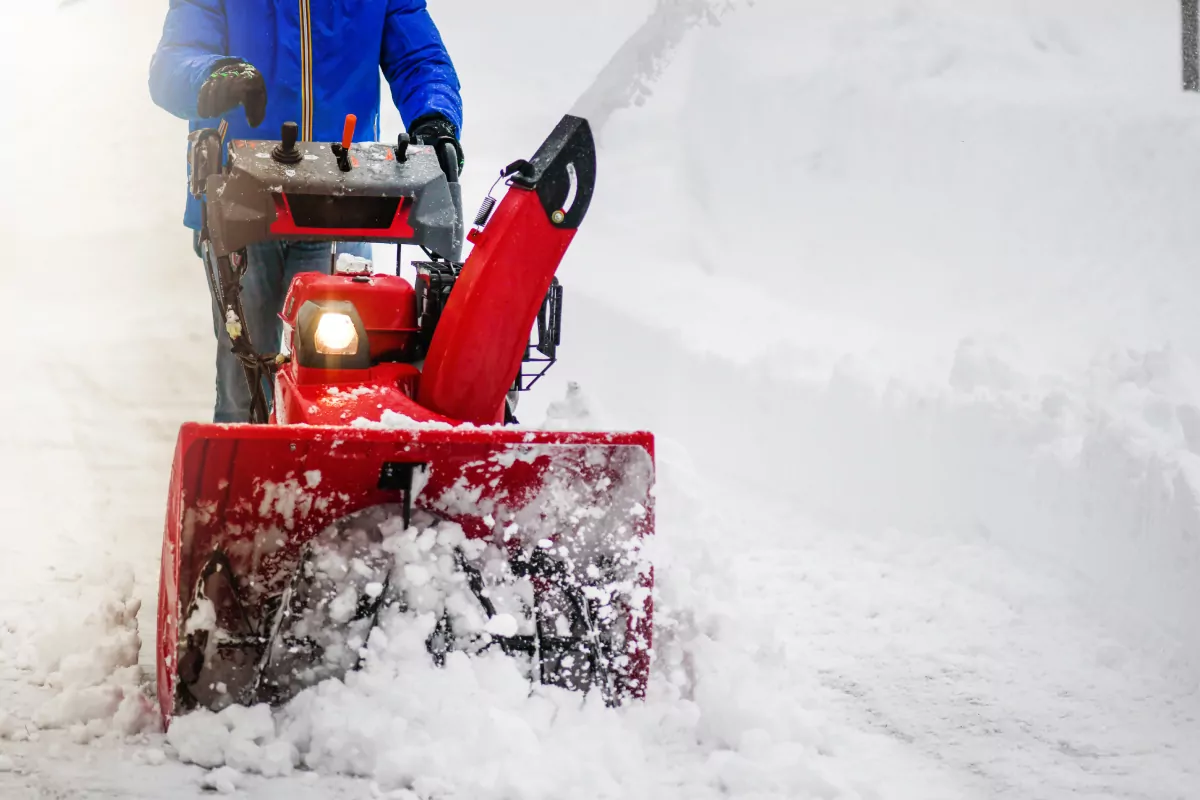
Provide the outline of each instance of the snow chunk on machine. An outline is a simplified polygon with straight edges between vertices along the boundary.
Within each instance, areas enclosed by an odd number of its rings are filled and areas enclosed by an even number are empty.
[[[383,612],[424,614],[429,627],[428,651],[434,664],[453,651],[501,650],[519,661],[534,682],[600,693],[613,704],[645,694],[652,633],[651,572],[640,545],[653,531],[654,442],[650,433],[546,432],[518,427],[510,398],[557,358],[563,292],[554,275],[587,212],[595,186],[596,155],[588,122],[567,115],[531,159],[516,161],[500,173],[507,189],[499,202],[489,196],[468,236],[474,247],[462,263],[464,226],[456,157],[450,145],[352,143],[353,116],[342,143],[299,143],[294,123],[284,125],[280,141],[223,141],[214,130],[191,134],[192,192],[205,201],[202,240],[216,274],[222,311],[254,399],[250,425],[185,424],[177,440],[166,519],[158,612],[157,688],[164,721],[192,709],[288,700],[306,687],[360,667],[368,637]],[[331,271],[297,276],[281,313],[287,330],[281,354],[260,352],[243,326],[239,290],[248,245],[267,240],[330,241]],[[331,254],[337,240],[421,246],[416,282],[366,269],[339,272]],[[428,575],[452,576],[432,595]]]

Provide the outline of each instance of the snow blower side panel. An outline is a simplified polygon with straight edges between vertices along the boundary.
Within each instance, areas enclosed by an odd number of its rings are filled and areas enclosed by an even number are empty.
[[[408,509],[461,525],[468,537],[501,543],[513,557],[540,549],[559,561],[567,573],[583,575],[601,558],[622,563],[621,578],[608,586],[622,608],[623,652],[615,665],[621,696],[642,697],[648,677],[652,625],[651,570],[641,557],[639,542],[653,532],[653,439],[649,434],[563,433],[467,429],[397,431],[351,428],[191,425],[182,428],[177,447],[166,524],[159,603],[158,692],[164,719],[193,708],[262,701],[256,693],[257,672],[277,621],[284,591],[304,558],[306,545],[339,521],[366,509]]]

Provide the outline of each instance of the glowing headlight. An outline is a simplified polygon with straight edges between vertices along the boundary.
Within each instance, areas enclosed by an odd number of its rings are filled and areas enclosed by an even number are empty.
[[[354,322],[350,316],[340,313],[327,312],[320,316],[314,336],[314,342],[316,350],[319,354],[337,356],[357,354],[359,344],[359,338]]]

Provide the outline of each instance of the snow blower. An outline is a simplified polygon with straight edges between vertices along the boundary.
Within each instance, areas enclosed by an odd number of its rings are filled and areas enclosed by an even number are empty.
[[[532,158],[505,167],[467,236],[474,248],[462,263],[464,226],[457,160],[451,141],[419,146],[402,134],[396,143],[353,143],[353,116],[340,143],[299,142],[295,123],[284,124],[280,141],[223,141],[216,130],[197,131],[190,136],[191,192],[203,201],[202,242],[211,264],[225,322],[254,399],[249,425],[185,424],[179,434],[173,464],[162,557],[157,644],[157,690],[164,721],[193,709],[285,702],[314,684],[362,669],[373,631],[384,613],[425,614],[432,669],[453,653],[504,652],[526,669],[532,683],[601,694],[612,705],[643,696],[650,671],[652,573],[640,547],[653,530],[654,441],[650,433],[546,432],[519,427],[510,397],[531,387],[558,358],[563,291],[554,274],[589,208],[597,175],[594,143],[587,120],[566,116]],[[291,284],[283,307],[284,336],[277,353],[259,351],[241,322],[240,284],[250,244],[271,240],[329,241],[329,272],[301,274]],[[421,247],[413,279],[381,273],[365,261],[335,257],[334,242],[369,242]]]

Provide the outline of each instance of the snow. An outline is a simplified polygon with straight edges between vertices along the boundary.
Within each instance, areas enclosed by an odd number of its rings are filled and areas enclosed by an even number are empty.
[[[241,336],[242,326],[241,321],[233,309],[228,309],[225,317],[226,325],[226,330],[231,340],[235,340]]]
[[[596,423],[596,414],[593,410],[594,400],[587,395],[582,386],[572,381],[567,387],[566,392],[562,399],[550,403],[546,410],[545,419],[540,427],[545,430],[596,430],[603,428]]]
[[[512,615],[506,614],[499,614],[489,620],[485,627],[485,631],[490,634],[497,636],[508,637],[516,636],[519,630],[519,626],[517,621]]]
[[[290,530],[294,528],[298,517],[302,520],[310,514],[315,504],[319,507],[320,500],[309,491],[320,484],[320,471],[306,471],[303,476],[304,480],[303,486],[298,478],[290,478],[282,482],[262,481],[259,486],[262,497],[258,509],[260,517],[267,518],[278,515],[283,521],[286,528]]]
[[[213,602],[204,596],[197,600],[195,609],[185,622],[184,629],[184,634],[191,634],[207,630],[213,630],[217,622],[216,610]]]
[[[355,419],[351,423],[351,427],[372,430],[448,430],[454,427],[452,424],[435,420],[425,421],[415,420],[399,412],[385,409],[378,421],[362,418]]]
[[[197,797],[216,791],[256,797],[543,797],[1182,798],[1200,787],[1200,633],[1200,379],[1195,316],[1200,107],[1178,91],[1177,3],[1161,0],[876,0],[868,5],[789,0],[553,4],[542,0],[433,9],[463,72],[468,109],[466,197],[483,197],[499,166],[531,151],[567,108],[589,113],[601,143],[601,182],[592,211],[560,274],[569,294],[561,362],[522,404],[521,417],[558,429],[650,428],[657,441],[655,679],[647,702],[616,710],[550,689],[531,693],[518,663],[490,654],[429,666],[420,615],[393,615],[364,643],[365,669],[306,691],[274,715],[261,707],[182,716],[167,734],[154,731],[152,639],[167,476],[178,423],[210,414],[213,324],[202,271],[179,224],[182,127],[149,104],[143,81],[164,8],[147,0],[15,5],[0,35],[6,76],[39,54],[38,82],[3,82],[0,164],[14,189],[0,197],[0,226],[9,245],[6,297],[46,297],[46,266],[54,267],[53,303],[10,303],[10,327],[35,337],[38,348],[10,347],[0,510],[0,796]],[[89,120],[89,157],[31,158],[27,120],[63,117]],[[414,556],[411,591],[470,620],[470,599],[447,600],[447,574]],[[287,515],[317,476],[297,475],[295,485],[267,487],[268,512]],[[385,582],[344,559],[356,596],[383,597]],[[60,224],[63,188],[86,199],[88,211]],[[520,616],[508,608],[490,623],[501,636]],[[536,37],[538,48],[496,45]],[[516,537],[541,537],[521,519]]]
[[[155,728],[158,718],[143,685],[138,660],[141,645],[136,621],[141,601],[133,597],[133,575],[127,571],[109,576],[113,584],[73,597],[69,601],[44,604],[37,619],[30,617],[9,622],[12,632],[0,664],[8,663],[27,674],[30,681],[49,690],[49,696],[27,716],[5,717],[0,722],[0,737],[26,740],[47,729],[68,729],[75,740],[86,740],[110,732],[135,734]],[[80,618],[80,611],[90,606],[92,610]]]
[[[235,769],[228,767],[222,767],[205,775],[201,782],[202,787],[213,790],[221,794],[233,794],[238,788],[243,775]]]
[[[287,743],[273,741],[275,727],[270,710],[265,706],[250,708],[232,706],[217,714],[202,710],[180,718],[168,730],[166,740],[180,760],[210,769],[220,768],[226,765],[233,770],[258,773],[270,777],[291,774],[298,756]],[[224,769],[215,770],[236,782],[236,775],[230,776]]]
[[[373,265],[371,260],[362,257],[347,253],[338,253],[335,265],[335,273],[340,274],[356,275],[369,274],[373,271]]]

